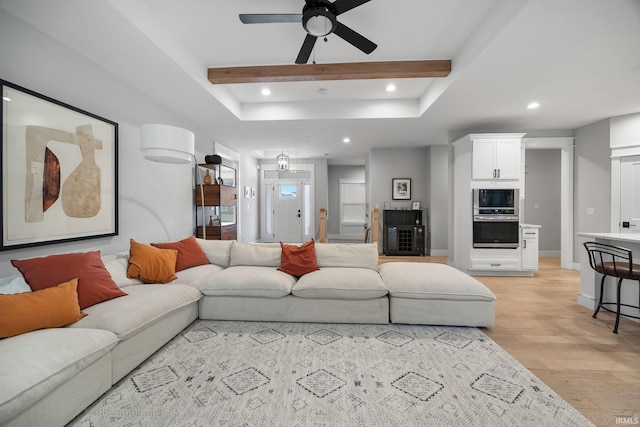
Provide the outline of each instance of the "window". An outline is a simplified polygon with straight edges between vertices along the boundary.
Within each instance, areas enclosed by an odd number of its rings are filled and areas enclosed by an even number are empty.
[[[340,180],[340,220],[342,225],[358,225],[362,226],[365,222],[366,211],[365,206],[365,185],[364,181],[356,180]]]

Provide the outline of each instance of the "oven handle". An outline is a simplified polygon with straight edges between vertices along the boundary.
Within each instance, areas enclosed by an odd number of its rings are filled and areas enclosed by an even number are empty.
[[[476,222],[518,222],[520,217],[516,216],[506,216],[502,215],[486,216],[479,216],[477,215],[473,217],[473,221]]]

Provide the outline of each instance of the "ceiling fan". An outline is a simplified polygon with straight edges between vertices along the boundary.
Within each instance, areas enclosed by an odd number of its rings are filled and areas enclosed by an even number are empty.
[[[295,62],[297,64],[306,64],[310,56],[318,37],[325,37],[333,33],[367,54],[376,49],[377,45],[337,20],[337,16],[363,4],[371,0],[337,0],[333,2],[326,0],[306,0],[301,14],[239,14],[240,21],[245,24],[268,23],[301,23],[307,34]]]

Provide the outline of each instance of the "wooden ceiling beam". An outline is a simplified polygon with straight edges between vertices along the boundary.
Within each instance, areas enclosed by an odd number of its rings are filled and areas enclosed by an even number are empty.
[[[259,83],[268,82],[283,82],[333,80],[381,79],[394,78],[432,78],[445,77],[451,72],[451,60],[421,60],[416,61],[363,62],[357,63],[315,64],[260,66],[213,68],[208,68],[208,79],[213,84]]]

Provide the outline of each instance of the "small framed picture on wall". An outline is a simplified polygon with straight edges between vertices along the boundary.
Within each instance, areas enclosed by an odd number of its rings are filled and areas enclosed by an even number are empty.
[[[412,204],[412,210],[420,210],[420,201],[413,201]]]
[[[411,200],[411,178],[392,178],[392,200]]]

